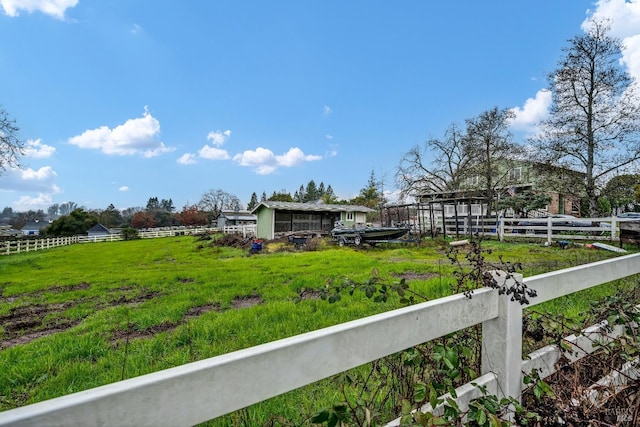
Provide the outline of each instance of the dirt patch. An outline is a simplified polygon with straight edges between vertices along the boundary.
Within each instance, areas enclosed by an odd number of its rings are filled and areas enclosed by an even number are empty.
[[[394,277],[396,277],[407,280],[429,280],[440,276],[436,273],[420,273],[412,271],[405,271],[407,272],[393,274]]]
[[[36,339],[47,336],[52,335],[59,332],[62,332],[78,324],[80,321],[76,321],[72,322],[70,321],[57,324],[55,327],[54,327],[23,335],[18,336],[10,339],[3,340],[0,344],[0,349],[10,348],[14,346],[19,345],[26,344]]]
[[[128,330],[118,330],[113,333],[112,338],[113,341],[122,341],[127,339],[132,340],[130,339],[148,338],[160,333],[175,329],[177,326],[177,324],[169,322],[164,322],[160,324],[148,328],[143,330],[130,329]]]
[[[143,330],[130,329],[128,330],[118,330],[113,333],[111,338],[112,342],[118,343],[127,339],[133,339],[148,338],[152,337],[156,334],[173,330],[177,328],[181,323],[165,322],[160,324]],[[220,304],[208,304],[206,305],[191,307],[185,314],[183,321],[187,321],[210,311],[220,311]]]
[[[8,315],[0,316],[0,324],[4,330],[4,336],[0,344],[1,349],[8,348],[20,344],[25,344],[35,339],[62,331],[71,327],[78,323],[80,320],[72,321],[64,319],[56,319],[55,324],[49,324],[45,323],[45,319],[48,315],[61,312],[72,306],[69,302],[64,304],[39,304],[27,306],[14,307],[10,311]]]
[[[238,309],[249,308],[259,304],[263,303],[262,297],[258,295],[251,295],[249,296],[242,296],[234,298],[231,303],[231,308]]]
[[[207,304],[207,305],[192,307],[189,309],[185,315],[185,320],[189,320],[189,319],[197,317],[205,313],[213,311],[220,311],[220,304]]]
[[[81,283],[75,285],[65,286],[55,286],[47,289],[42,292],[48,292],[57,293],[73,291],[78,290],[85,290],[90,288],[90,284],[89,284],[85,282],[81,282]]]
[[[298,292],[298,301],[320,299],[320,293],[318,290],[308,289],[303,289]]]
[[[148,291],[142,293],[138,295],[122,295],[117,298],[110,301],[108,306],[125,305],[133,305],[142,303],[142,302],[150,300],[161,295],[161,292],[155,291]]]
[[[4,330],[2,339],[0,343],[0,349],[10,348],[16,345],[26,344],[36,339],[64,331],[80,323],[81,319],[70,320],[63,317],[51,318],[51,316],[84,303],[91,302],[97,298],[80,298],[71,302],[61,303],[24,305],[12,308],[8,314],[0,317],[0,324]],[[135,305],[154,298],[160,296],[161,292],[142,290],[138,295],[123,295],[113,298],[108,301],[96,304],[96,310],[119,305]],[[67,286],[58,286],[33,293],[27,294],[32,296],[46,292],[66,292],[72,290],[87,289],[90,285],[84,282],[77,285]],[[18,299],[18,296],[1,298],[0,302],[12,302]],[[118,291],[134,289],[128,288],[116,290]],[[45,322],[46,317],[50,319]]]
[[[3,297],[2,296],[3,291],[0,288],[0,303],[6,302],[10,303],[15,301],[21,298],[38,296],[43,294],[50,293],[59,293],[72,291],[79,290],[84,290],[89,288],[91,285],[85,282],[80,283],[75,285],[69,285],[65,286],[57,285],[50,288],[30,292],[15,294],[11,296]]]

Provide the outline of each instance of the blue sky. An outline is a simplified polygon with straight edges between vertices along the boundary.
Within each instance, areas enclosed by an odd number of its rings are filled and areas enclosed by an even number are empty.
[[[248,203],[252,192],[295,191],[310,180],[332,186],[339,197],[350,198],[364,187],[372,171],[385,182],[385,191],[394,192],[394,172],[404,152],[432,137],[442,137],[446,128],[494,107],[514,109],[519,114],[512,127],[517,140],[523,141],[532,124],[545,116],[550,100],[545,76],[555,68],[569,39],[580,33],[589,16],[612,19],[612,32],[628,46],[622,62],[634,76],[640,76],[640,0],[558,0],[440,1],[204,1],[179,2],[163,0],[0,0],[0,105],[15,118],[29,149],[22,169],[12,169],[0,177],[0,209],[8,205],[15,210],[44,209],[54,203],[74,202],[89,209],[105,209],[111,202],[119,209],[146,205],[148,198],[172,199],[177,208],[198,202],[207,190],[222,189]]]

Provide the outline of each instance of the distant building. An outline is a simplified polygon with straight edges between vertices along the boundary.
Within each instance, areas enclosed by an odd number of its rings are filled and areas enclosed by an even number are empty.
[[[17,230],[13,229],[10,225],[0,225],[0,237],[17,237],[22,236],[22,234],[21,230]]]
[[[21,228],[22,235],[26,236],[28,235],[32,236],[33,235],[39,235],[41,230],[47,226],[48,224],[47,222],[39,221],[31,221],[27,223]]]
[[[100,236],[104,236],[112,234],[114,234],[114,231],[110,229],[99,223],[91,227],[87,232],[88,236],[93,237]]]
[[[217,220],[217,228],[222,228],[232,226],[255,225],[257,222],[257,216],[247,211],[223,211],[220,215]]]
[[[460,216],[466,216],[469,212],[468,204],[471,204],[471,215],[487,215],[488,191],[496,195],[501,199],[508,199],[524,192],[544,193],[551,199],[547,206],[535,213],[538,214],[572,214],[580,217],[580,196],[560,189],[569,187],[568,182],[574,182],[583,179],[583,174],[568,169],[557,167],[545,167],[534,162],[526,160],[501,161],[493,180],[493,189],[489,190],[483,177],[472,172],[466,173],[463,179],[458,187],[449,191],[434,192],[430,191],[417,191],[417,198],[420,203],[436,205],[441,205],[444,209],[445,216],[454,216],[454,209]],[[511,212],[513,216],[519,212]]]

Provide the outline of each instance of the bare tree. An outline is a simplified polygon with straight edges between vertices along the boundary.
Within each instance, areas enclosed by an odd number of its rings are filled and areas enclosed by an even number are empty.
[[[608,176],[624,168],[632,168],[640,158],[640,101],[637,94],[637,84],[629,74],[620,66],[619,59],[623,48],[621,42],[609,35],[610,28],[607,22],[592,21],[588,33],[569,39],[569,46],[563,49],[565,55],[559,63],[558,68],[549,75],[553,101],[549,118],[541,123],[543,132],[532,141],[546,164],[567,168],[583,174],[573,194],[583,194],[589,199],[589,215],[595,216],[598,210],[597,202],[599,189]]]
[[[417,145],[404,155],[396,171],[396,181],[403,195],[412,195],[416,192],[440,192],[458,189],[465,175],[471,160],[465,147],[465,137],[456,124],[451,124],[445,133],[444,139],[431,139],[425,142],[424,146]]]
[[[217,219],[222,210],[231,210],[236,211],[241,210],[241,203],[237,196],[226,192],[220,189],[212,189],[205,193],[198,204],[198,207],[202,210],[208,212],[211,220]]]
[[[18,136],[19,129],[16,125],[14,120],[11,119],[6,111],[2,108],[0,108],[0,174],[11,167],[20,167],[19,159],[24,154],[25,144]]]
[[[77,203],[70,201],[69,202],[63,203],[59,205],[59,213],[61,216],[65,216],[71,214],[74,210],[78,208],[78,207]]]
[[[478,186],[482,189],[489,200],[493,200],[496,195],[496,188],[504,184],[508,176],[508,168],[504,168],[511,161],[520,157],[521,147],[512,141],[512,136],[508,129],[514,113],[507,109],[499,109],[495,107],[471,119],[466,120],[467,127],[464,147],[467,156],[471,159],[468,173],[479,176]]]

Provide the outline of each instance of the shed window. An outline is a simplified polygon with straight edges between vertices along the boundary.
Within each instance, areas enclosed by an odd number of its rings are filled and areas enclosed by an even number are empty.
[[[521,167],[517,167],[510,170],[509,175],[510,180],[515,181],[519,181],[521,178]]]

